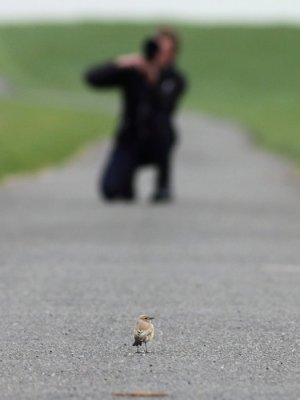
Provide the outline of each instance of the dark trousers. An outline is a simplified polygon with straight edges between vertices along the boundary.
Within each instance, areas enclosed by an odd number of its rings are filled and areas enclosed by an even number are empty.
[[[100,183],[100,189],[101,193],[106,200],[117,200],[115,199],[132,200],[135,196],[134,179],[136,171],[143,166],[152,165],[157,169],[157,174],[155,186],[156,192],[163,190],[169,190],[170,180],[171,146],[168,148],[160,142],[153,141],[134,144],[116,144],[110,155]]]
[[[103,196],[106,200],[125,199],[130,200],[134,198],[134,176],[137,165],[137,149],[133,146],[123,146],[117,144],[110,155],[100,183],[100,190]]]
[[[153,147],[149,146],[150,148],[150,152],[152,155],[152,159],[150,158],[149,164],[155,166],[156,170],[155,192],[164,191],[170,191],[171,173],[171,167],[172,147],[159,142],[160,143],[154,143]],[[141,162],[141,166],[143,164],[143,160],[147,159],[147,157],[142,157]],[[148,165],[146,162],[144,165]]]

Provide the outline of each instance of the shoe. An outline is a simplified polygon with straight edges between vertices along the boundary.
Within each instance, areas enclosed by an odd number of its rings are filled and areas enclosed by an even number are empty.
[[[136,200],[136,195],[134,189],[132,187],[128,187],[120,193],[119,194],[118,198],[123,201],[128,202],[132,202]]]
[[[167,189],[160,189],[152,196],[151,201],[153,203],[164,203],[171,202],[173,199],[171,194],[169,190]]]

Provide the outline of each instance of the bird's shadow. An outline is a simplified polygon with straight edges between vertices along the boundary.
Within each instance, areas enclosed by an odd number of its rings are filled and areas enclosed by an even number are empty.
[[[147,351],[149,352],[142,351],[138,352],[134,351],[135,352],[131,352],[124,354],[124,355],[128,357],[129,355],[129,357],[142,356],[148,356],[150,357],[151,355],[155,355],[155,351]]]

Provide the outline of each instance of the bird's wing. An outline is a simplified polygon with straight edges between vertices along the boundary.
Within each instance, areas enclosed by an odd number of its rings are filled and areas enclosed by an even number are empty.
[[[150,335],[151,335],[152,331],[152,328],[146,330],[142,330],[136,329],[134,331],[134,337],[140,339],[138,340],[142,340]]]

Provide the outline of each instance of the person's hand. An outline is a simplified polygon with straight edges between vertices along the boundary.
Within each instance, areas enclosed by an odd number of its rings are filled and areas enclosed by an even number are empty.
[[[157,65],[153,63],[145,61],[144,70],[145,71],[143,71],[146,76],[147,80],[152,84],[154,84],[158,81],[159,75],[159,69]]]
[[[121,68],[133,68],[137,70],[146,76],[147,80],[151,83],[155,83],[157,81],[159,73],[159,70],[156,64],[148,61],[141,55],[137,54],[128,54],[130,55],[125,55],[118,58],[116,62],[116,65]]]
[[[141,71],[144,71],[145,67],[145,61],[143,57],[141,55],[137,54],[127,54],[129,55],[124,55],[120,57],[116,60],[116,64],[121,68],[135,68]]]

